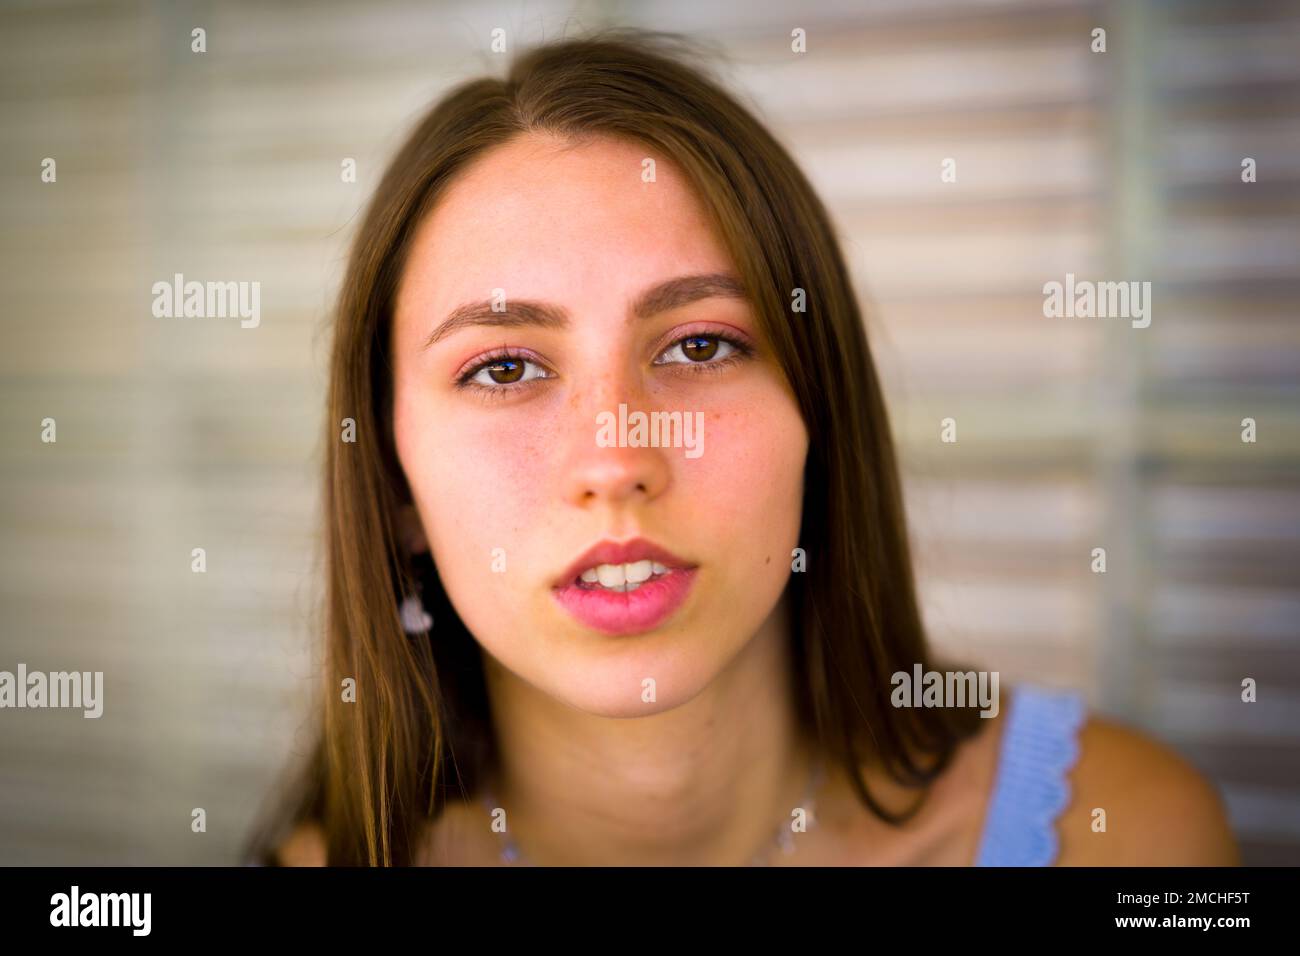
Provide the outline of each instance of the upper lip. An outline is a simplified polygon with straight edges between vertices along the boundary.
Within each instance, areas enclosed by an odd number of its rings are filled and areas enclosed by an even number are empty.
[[[649,540],[640,537],[621,542],[607,540],[598,543],[590,548],[569,565],[556,583],[555,587],[563,587],[574,583],[582,572],[601,564],[620,565],[648,559],[670,568],[684,568],[693,567],[687,561]]]

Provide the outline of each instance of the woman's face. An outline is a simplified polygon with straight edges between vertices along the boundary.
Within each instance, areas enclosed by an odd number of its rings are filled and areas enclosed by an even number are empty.
[[[597,715],[632,716],[675,707],[707,687],[769,618],[788,580],[799,531],[808,433],[751,306],[734,291],[740,278],[683,175],[668,159],[630,141],[602,138],[579,145],[528,133],[489,152],[461,172],[417,231],[399,291],[393,328],[395,440],[422,529],[451,602],[479,643],[511,673],[572,706]],[[655,159],[655,182],[643,182],[643,158]],[[654,680],[654,702],[645,700],[646,679]]]

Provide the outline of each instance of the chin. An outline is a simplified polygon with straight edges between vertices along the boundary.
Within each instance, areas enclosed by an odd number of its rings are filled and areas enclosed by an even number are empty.
[[[644,717],[671,710],[688,702],[707,687],[713,675],[701,666],[704,662],[684,660],[680,649],[675,653],[650,654],[628,651],[622,654],[601,654],[602,660],[582,660],[587,655],[575,655],[564,672],[551,674],[544,685],[551,695],[577,709],[594,716],[614,718]],[[653,678],[653,699],[647,682]]]

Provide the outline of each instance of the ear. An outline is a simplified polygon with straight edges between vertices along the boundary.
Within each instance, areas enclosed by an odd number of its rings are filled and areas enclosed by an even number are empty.
[[[417,510],[413,504],[400,505],[396,518],[396,531],[399,544],[407,553],[412,555],[429,551],[429,547],[422,523]]]

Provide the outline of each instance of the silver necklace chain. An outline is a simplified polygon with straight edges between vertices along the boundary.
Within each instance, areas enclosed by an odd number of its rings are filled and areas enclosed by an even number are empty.
[[[748,865],[753,866],[768,866],[775,852],[788,856],[795,851],[795,831],[790,823],[784,822],[777,827],[772,842],[763,850],[757,853]],[[805,811],[805,819],[809,830],[816,824],[815,803],[816,797],[825,778],[825,767],[821,758],[816,758],[809,781],[799,806]],[[503,864],[534,866],[523,854],[515,840],[509,835],[508,829],[500,832],[502,847],[498,857]],[[491,816],[500,807],[490,789],[482,797],[483,805]]]

